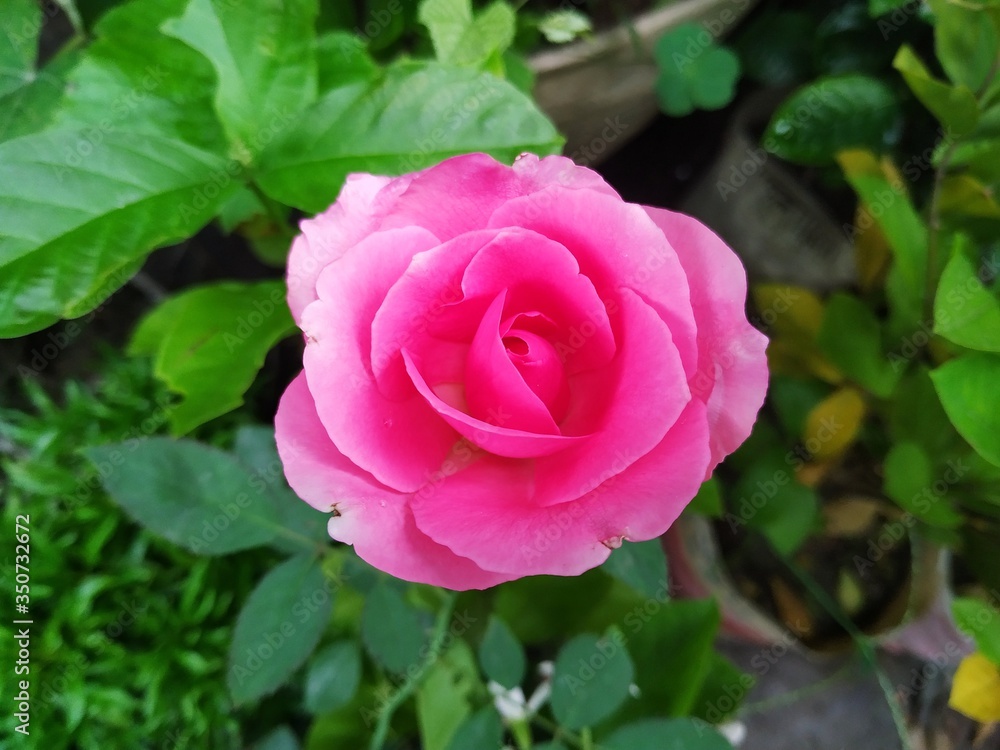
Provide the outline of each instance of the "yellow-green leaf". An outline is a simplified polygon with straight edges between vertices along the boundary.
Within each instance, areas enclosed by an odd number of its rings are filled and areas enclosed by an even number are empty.
[[[956,672],[949,700],[950,707],[973,719],[985,723],[1000,721],[1000,667],[981,653],[977,652],[963,659]]]

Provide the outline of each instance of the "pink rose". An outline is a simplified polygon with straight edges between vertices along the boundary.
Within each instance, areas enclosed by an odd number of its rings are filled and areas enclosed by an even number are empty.
[[[648,540],[664,533],[722,458],[747,438],[766,390],[765,338],[745,318],[746,276],[736,256],[714,233],[689,216],[624,202],[597,174],[561,157],[521,156],[512,167],[473,153],[400,178],[352,174],[332,208],[303,224],[288,259],[289,306],[305,337],[304,370],[284,393],[276,418],[277,443],[289,483],[304,501],[332,515],[328,531],[371,564],[399,578],[465,590],[537,574],[575,575],[600,564],[622,540]]]

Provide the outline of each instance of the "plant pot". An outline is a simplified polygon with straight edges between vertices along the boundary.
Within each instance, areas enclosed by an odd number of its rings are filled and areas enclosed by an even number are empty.
[[[533,94],[539,105],[567,138],[565,152],[579,163],[592,166],[616,151],[637,134],[657,115],[658,107],[654,91],[657,71],[652,51],[656,40],[670,29],[686,22],[702,23],[713,37],[724,36],[750,9],[757,0],[680,0],[646,12],[629,22],[586,39],[561,47],[536,53],[528,59],[536,78]]]
[[[779,621],[739,591],[725,564],[712,523],[703,516],[684,514],[664,536],[672,584],[680,596],[698,598],[711,596],[719,603],[723,634],[767,646],[779,644],[807,655],[816,656],[850,647],[849,640],[822,647],[809,647],[794,634],[794,628]],[[913,655],[925,660],[954,665],[972,649],[970,640],[958,630],[950,613],[951,595],[949,587],[950,552],[909,529],[911,561],[907,584],[887,604],[877,623],[864,629],[876,644],[890,651]]]
[[[853,247],[841,223],[835,220],[822,199],[786,164],[763,149],[759,142],[759,134],[786,92],[764,91],[750,97],[738,110],[717,160],[692,189],[679,209],[702,220],[723,238],[742,258],[753,281],[783,282],[822,291],[840,288],[852,284],[856,277]]]

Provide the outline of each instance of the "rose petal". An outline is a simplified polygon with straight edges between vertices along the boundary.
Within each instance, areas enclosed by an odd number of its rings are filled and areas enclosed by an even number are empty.
[[[712,456],[709,472],[749,436],[767,389],[768,373],[765,352],[768,340],[747,321],[745,310],[747,291],[746,275],[743,266],[733,251],[713,232],[694,218],[657,208],[645,207],[646,212],[663,232],[677,253],[690,282],[692,305],[696,319],[699,360],[697,375],[690,381],[693,394],[707,403]]]
[[[276,441],[289,484],[297,494],[319,510],[328,511],[335,507],[338,514],[329,520],[329,532],[334,539],[354,545],[358,555],[378,568],[402,579],[460,590],[489,587],[508,580],[513,576],[485,571],[468,559],[456,555],[446,547],[434,542],[416,528],[409,505],[409,496],[400,494],[378,483],[337,450],[319,419],[303,372],[290,383],[282,398],[275,419]]]
[[[444,241],[466,232],[482,229],[495,209],[512,198],[531,194],[553,183],[568,189],[584,188],[618,197],[616,192],[594,171],[576,165],[566,157],[552,156],[541,159],[528,153],[516,159],[513,168],[501,163],[486,154],[475,153],[452,157],[415,175],[414,179],[394,207],[392,215],[386,218],[385,228],[417,225],[425,227]]]
[[[422,228],[389,230],[370,235],[322,273],[317,284],[319,299],[305,308],[301,324],[308,342],[304,353],[305,374],[321,420],[339,450],[382,483],[401,491],[413,491],[421,486],[449,452],[459,436],[443,422],[415,391],[401,400],[389,400],[381,394],[370,371],[370,324],[389,287],[399,278],[416,252],[435,246],[438,239]]]
[[[522,463],[489,455],[446,479],[432,491],[417,493],[412,504],[417,527],[435,540],[484,567],[517,575],[577,575],[602,563],[621,540],[643,541],[663,534],[696,493],[702,481],[709,458],[707,422],[704,403],[691,401],[665,438],[652,451],[632,464],[628,472],[617,474],[591,467],[587,481],[593,489],[574,501],[540,507],[534,502],[530,473],[523,472]]]
[[[540,434],[559,435],[560,431],[548,409],[526,382],[508,355],[500,337],[500,322],[507,293],[500,292],[486,311],[469,351],[465,379],[465,397],[469,415],[481,421],[510,429]]]
[[[579,263],[581,272],[591,280],[613,317],[614,313],[609,304],[620,288],[628,288],[639,294],[667,323],[688,377],[693,376],[697,366],[696,326],[690,300],[688,280],[674,250],[661,231],[641,207],[586,189],[568,190],[561,187],[550,187],[526,197],[514,199],[499,207],[489,220],[490,228],[519,227],[536,231],[566,247]]]
[[[406,369],[418,391],[426,400],[427,404],[451,427],[477,446],[496,455],[508,457],[523,458],[543,456],[565,450],[571,446],[586,443],[588,436],[571,436],[556,434],[540,434],[498,426],[475,418],[438,395],[423,378],[418,365],[409,351],[404,349],[402,354]],[[505,415],[501,414],[498,421],[502,421]]]
[[[595,473],[608,470],[615,474],[621,473],[660,443],[691,398],[679,355],[667,327],[656,312],[634,292],[624,288],[620,295],[616,316],[620,322],[620,338],[618,352],[612,364],[602,370],[581,373],[571,379],[570,412],[561,425],[564,434],[580,434],[595,430],[587,441],[568,450],[536,461],[536,491],[539,504],[548,505],[575,499],[593,488],[588,485]],[[601,415],[601,425],[591,424],[595,414]]]
[[[352,174],[347,177],[336,202],[325,212],[300,223],[301,232],[295,239],[289,252],[287,277],[288,303],[294,319],[299,322],[304,308],[316,299],[316,281],[324,268],[342,256],[347,250],[376,229],[383,216],[391,208],[396,197],[410,181],[410,177],[391,178],[366,174]]]

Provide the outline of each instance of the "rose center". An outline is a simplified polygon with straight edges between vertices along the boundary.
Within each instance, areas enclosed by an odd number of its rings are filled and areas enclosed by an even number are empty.
[[[509,359],[521,376],[525,383],[548,409],[554,421],[558,423],[565,417],[569,404],[569,387],[563,365],[553,345],[543,337],[525,330],[509,330],[502,340]]]

